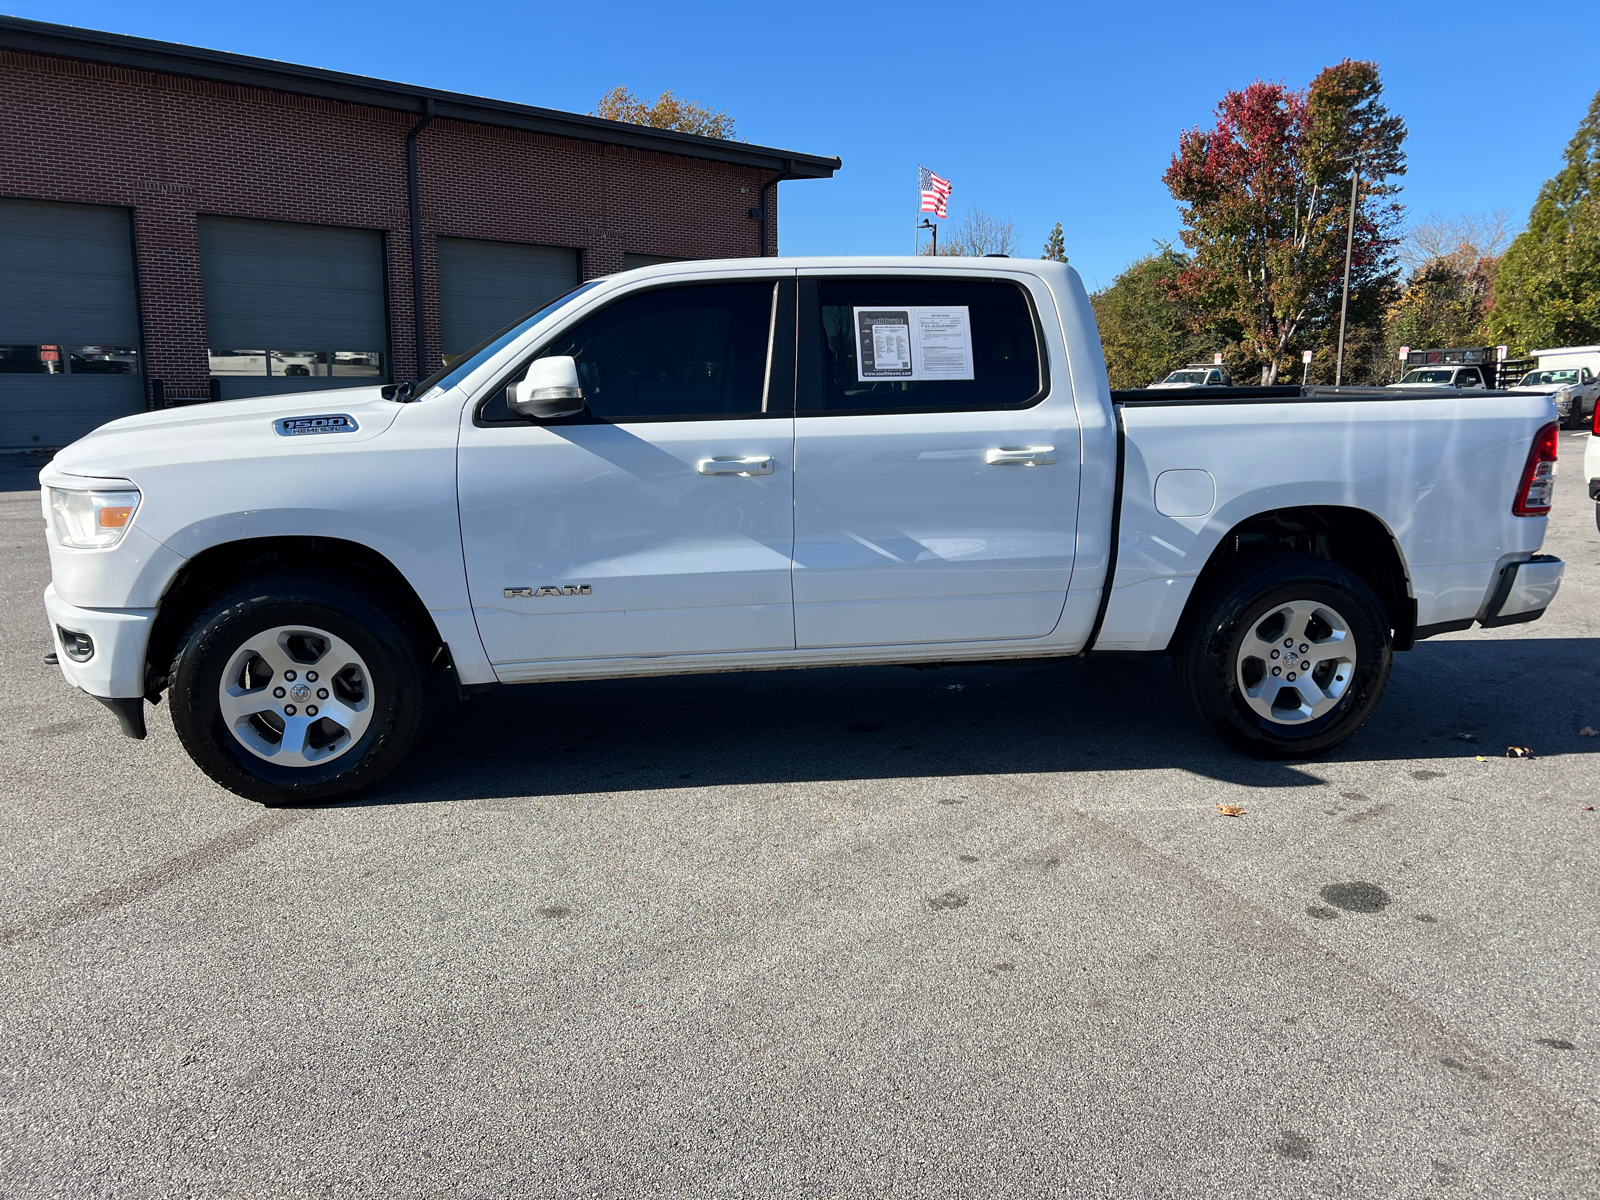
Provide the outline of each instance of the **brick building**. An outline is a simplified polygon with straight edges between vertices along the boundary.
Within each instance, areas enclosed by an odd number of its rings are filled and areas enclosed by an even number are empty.
[[[583,279],[663,260],[776,254],[778,180],[830,177],[840,160],[636,126],[260,59],[11,18],[0,22],[0,448],[59,445],[112,417],[159,404],[413,378]]]

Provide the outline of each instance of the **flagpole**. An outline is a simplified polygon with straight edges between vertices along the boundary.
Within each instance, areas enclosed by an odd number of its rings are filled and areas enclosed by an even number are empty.
[[[919,161],[918,171],[919,183],[919,210],[917,215],[919,224],[914,225],[914,237],[913,256],[916,257],[920,249],[920,195],[921,173],[922,168]]]

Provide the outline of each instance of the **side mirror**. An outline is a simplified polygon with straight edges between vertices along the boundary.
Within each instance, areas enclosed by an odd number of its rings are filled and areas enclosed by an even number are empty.
[[[583,411],[584,402],[575,359],[568,355],[536,359],[532,362],[523,380],[508,386],[508,405],[513,412],[523,416],[538,419],[549,419],[573,415]]]

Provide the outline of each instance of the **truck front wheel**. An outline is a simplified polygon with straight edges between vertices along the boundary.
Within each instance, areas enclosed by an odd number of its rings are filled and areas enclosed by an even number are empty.
[[[413,748],[423,728],[428,676],[412,630],[381,603],[337,577],[299,573],[260,577],[223,596],[196,620],[181,642],[171,672],[170,698],[175,729],[191,758],[216,782],[245,798],[272,804],[336,800],[373,786],[389,774]]]
[[[1250,558],[1201,598],[1173,659],[1180,690],[1203,723],[1235,747],[1257,757],[1283,759],[1310,757],[1326,751],[1354,733],[1376,707],[1388,680],[1392,656],[1389,622],[1379,600],[1365,580],[1339,564],[1311,556],[1285,553]]]

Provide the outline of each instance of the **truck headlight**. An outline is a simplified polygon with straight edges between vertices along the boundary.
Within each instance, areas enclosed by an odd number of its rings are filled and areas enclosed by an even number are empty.
[[[83,490],[52,487],[48,489],[53,528],[61,545],[72,548],[106,548],[114,546],[121,540],[132,521],[141,499],[139,491],[130,487],[101,490]]]

